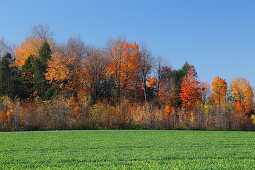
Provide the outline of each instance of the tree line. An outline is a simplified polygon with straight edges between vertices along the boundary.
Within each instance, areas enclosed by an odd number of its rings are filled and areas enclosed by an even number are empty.
[[[147,47],[118,37],[107,41],[106,46],[101,48],[86,44],[78,37],[72,37],[65,43],[56,43],[48,26],[43,24],[32,26],[31,32],[26,39],[16,46],[8,44],[4,39],[0,40],[0,130],[4,131],[25,130],[72,129],[202,129],[225,130],[255,130],[254,98],[253,89],[247,80],[243,78],[236,78],[230,85],[222,77],[216,77],[211,84],[199,81],[195,67],[187,62],[179,69],[174,69],[167,64],[162,57],[155,57]]]

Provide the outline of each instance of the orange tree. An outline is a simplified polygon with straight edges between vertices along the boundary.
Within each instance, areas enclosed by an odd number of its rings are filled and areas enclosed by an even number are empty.
[[[124,41],[116,41],[112,49],[110,49],[110,61],[109,65],[107,69],[108,70],[107,74],[114,80],[116,87],[118,95],[118,101],[120,102],[121,98],[123,97],[127,98],[134,97],[134,101],[135,99],[136,101],[141,94],[142,90],[142,85],[138,75],[139,69],[138,63],[141,58],[139,54],[139,49],[137,44],[128,43]]]
[[[14,55],[15,60],[14,65],[17,66],[22,67],[20,66],[24,65],[24,64],[28,57],[32,55],[37,57],[39,54],[39,50],[40,48],[43,44],[45,42],[45,39],[34,39],[30,38],[23,41],[18,45],[18,46],[15,51],[15,57]],[[49,44],[51,49],[53,50],[55,49],[55,45],[51,39],[47,39],[49,40],[46,40]]]
[[[242,110],[247,113],[251,112],[253,109],[253,98],[254,96],[252,88],[247,80],[246,80],[242,78],[238,78],[234,80],[231,85],[231,92],[233,96],[235,103],[236,109],[238,110]]]
[[[220,106],[224,103],[225,103],[226,99],[227,89],[227,84],[225,80],[219,77],[215,77],[215,78],[211,85],[213,93],[212,92],[211,98],[214,104]]]
[[[194,109],[197,103],[201,98],[201,94],[199,92],[198,84],[199,84],[196,78],[195,73],[196,73],[194,67],[195,66],[189,66],[188,74],[183,78],[181,85],[181,91],[180,96],[182,100],[182,106],[185,108],[190,109],[188,110]]]

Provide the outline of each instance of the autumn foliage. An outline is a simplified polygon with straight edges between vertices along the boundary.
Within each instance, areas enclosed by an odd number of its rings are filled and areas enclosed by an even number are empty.
[[[196,79],[195,74],[195,70],[193,66],[190,66],[188,72],[188,74],[184,77],[182,82],[181,85],[181,91],[180,95],[182,100],[182,105],[184,108],[191,109],[195,108],[195,107],[197,103],[201,98],[201,94],[199,93],[198,84],[199,84],[197,80]]]
[[[140,44],[117,38],[108,42],[105,48],[94,47],[86,44],[79,38],[70,38],[67,42],[60,44],[56,43],[48,31],[38,35],[36,30],[33,35],[24,40],[17,46],[14,56],[7,52],[0,60],[0,130],[4,131],[25,130],[70,129],[200,129],[235,130],[255,130],[254,98],[253,89],[248,81],[243,78],[234,79],[229,89],[224,78],[215,77],[211,84],[199,80],[194,66],[186,62],[180,69],[174,69],[167,65],[162,58],[155,58],[147,48]]]
[[[127,97],[128,96],[133,94],[130,93],[139,93],[139,90],[141,90],[142,86],[138,76],[139,69],[138,64],[140,59],[139,48],[137,44],[135,43],[128,43],[124,41],[116,41],[112,49],[111,50],[111,54],[110,63],[107,69],[108,70],[108,74],[115,82],[117,86],[119,98],[122,98],[123,95]]]
[[[147,86],[152,88],[156,87],[157,81],[158,80],[154,77],[150,77],[149,79],[148,77],[148,81],[147,79],[148,83]]]
[[[239,79],[236,79],[232,82],[231,87],[232,88],[231,92],[233,96],[234,100],[236,104],[236,108],[237,110],[241,110],[247,113],[251,112],[253,109],[253,98],[254,96],[252,88],[247,80],[246,80],[242,78],[237,78]]]
[[[225,103],[226,101],[227,88],[227,84],[225,80],[219,77],[215,77],[215,78],[211,85],[213,92],[211,98],[213,100],[214,104],[219,106]]]
[[[38,56],[38,51],[40,47],[41,47],[44,42],[44,40],[42,39],[33,39],[29,38],[19,44],[15,51],[15,57],[14,55],[15,60],[14,65],[19,66],[25,65],[24,64],[28,57],[32,55],[34,56]],[[51,41],[50,40],[48,41],[50,44],[52,49],[56,48],[55,47],[55,44]]]

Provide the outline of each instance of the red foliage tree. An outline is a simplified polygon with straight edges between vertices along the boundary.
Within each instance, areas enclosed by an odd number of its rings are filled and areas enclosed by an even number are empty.
[[[199,92],[198,84],[199,84],[195,76],[195,71],[194,66],[190,66],[189,69],[188,74],[184,77],[182,82],[181,85],[181,91],[180,96],[182,100],[182,106],[188,109],[192,109],[195,108],[196,104],[200,99],[201,98],[201,94]]]

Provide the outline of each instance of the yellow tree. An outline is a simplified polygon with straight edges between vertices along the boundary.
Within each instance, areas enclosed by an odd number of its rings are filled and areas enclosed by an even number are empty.
[[[67,61],[60,53],[56,53],[50,60],[48,63],[48,66],[47,71],[45,75],[47,80],[50,80],[48,81],[53,82],[59,85],[60,88],[62,88],[68,80],[69,72],[67,65]]]
[[[227,89],[227,84],[225,80],[219,77],[215,77],[215,78],[211,85],[213,93],[212,94],[211,98],[215,105],[221,106],[224,102],[225,104],[226,99]]]
[[[247,113],[253,110],[253,98],[254,96],[252,88],[247,80],[243,78],[238,78],[234,80],[231,85],[231,92],[233,96],[235,103],[236,109],[238,110],[242,110],[246,113]]]
[[[16,66],[20,66],[24,65],[25,62],[30,55],[36,56],[37,58],[38,54],[38,51],[39,49],[45,41],[45,39],[35,39],[29,38],[20,43],[15,51],[15,57],[14,55],[15,60],[14,65]],[[49,40],[46,40],[49,44],[51,48],[52,51],[54,51],[55,47],[55,45],[51,39],[47,39]]]
[[[48,80],[53,83],[56,83],[60,88],[64,89],[73,90],[77,91],[80,85],[80,80],[82,73],[82,63],[76,62],[75,63],[76,58],[74,57],[66,57],[58,53],[57,55],[51,57],[53,58],[48,62],[48,66],[47,71],[45,75],[47,80]]]

